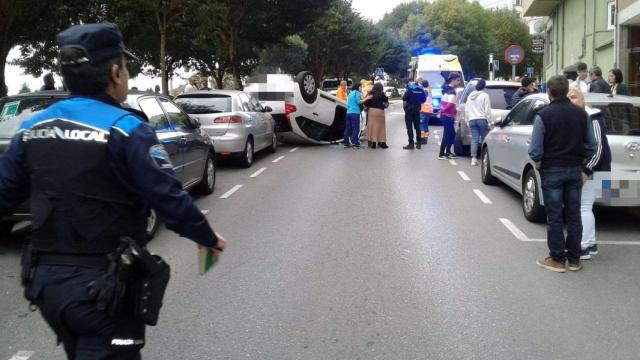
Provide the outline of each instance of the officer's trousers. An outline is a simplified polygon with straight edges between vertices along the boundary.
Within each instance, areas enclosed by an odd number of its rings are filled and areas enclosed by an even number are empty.
[[[90,282],[100,278],[104,273],[100,270],[81,267],[42,265],[37,267],[32,281],[27,290],[27,296],[35,299],[35,303],[40,310],[44,318],[62,342],[69,359],[78,360],[98,360],[117,359],[132,360],[141,359],[140,350],[144,345],[144,324],[130,316],[111,316],[96,308],[96,303],[89,294],[87,286]]]

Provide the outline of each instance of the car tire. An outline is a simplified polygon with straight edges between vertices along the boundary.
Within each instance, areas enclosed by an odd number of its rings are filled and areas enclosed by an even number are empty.
[[[277,151],[277,146],[278,148],[277,142],[278,142],[276,133],[274,128],[274,130],[272,136],[272,143],[268,150],[269,153],[276,153]]]
[[[0,224],[0,239],[4,239],[9,237],[11,234],[15,223],[11,221],[1,221]]]
[[[213,193],[215,187],[216,177],[216,171],[217,169],[215,156],[210,153],[207,156],[202,178],[198,185],[194,189],[197,194],[204,195],[208,195]]]
[[[538,182],[533,169],[529,169],[526,174],[523,180],[522,197],[522,206],[524,215],[526,219],[532,222],[544,222],[546,215],[544,208],[540,203],[540,198]]]
[[[157,230],[159,226],[159,220],[156,213],[153,209],[150,209],[148,214],[147,219],[146,231],[147,241],[149,241],[153,239]]]
[[[254,151],[253,142],[251,138],[248,138],[245,144],[245,146],[244,150],[241,154],[240,163],[241,166],[245,168],[249,168],[253,165]]]
[[[317,98],[318,92],[316,81],[312,73],[308,71],[301,71],[296,77],[296,81],[299,87],[303,98],[306,103],[311,104],[315,102]]]
[[[491,165],[487,146],[482,148],[481,165],[481,177],[483,184],[488,185],[494,185],[498,183],[498,180],[492,175],[491,170]]]

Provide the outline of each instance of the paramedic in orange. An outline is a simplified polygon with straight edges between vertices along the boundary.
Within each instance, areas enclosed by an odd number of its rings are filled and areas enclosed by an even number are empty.
[[[338,89],[336,95],[336,97],[346,102],[347,100],[348,93],[347,88],[347,81],[343,80],[344,81],[341,81]]]
[[[421,84],[427,96],[427,100],[421,105],[420,112],[420,119],[421,139],[423,144],[427,144],[429,136],[429,126],[428,128],[430,118],[433,114],[432,96],[429,83],[427,80],[423,80]]]

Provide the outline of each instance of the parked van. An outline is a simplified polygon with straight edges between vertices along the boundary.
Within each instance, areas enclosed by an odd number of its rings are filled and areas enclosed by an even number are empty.
[[[464,88],[464,74],[459,60],[456,55],[436,55],[426,54],[411,58],[408,71],[408,77],[414,80],[419,77],[421,77],[429,82],[432,98],[434,117],[439,117],[440,105],[442,94],[442,88],[446,83],[449,77],[453,73],[457,73],[460,77],[461,81],[460,85]]]

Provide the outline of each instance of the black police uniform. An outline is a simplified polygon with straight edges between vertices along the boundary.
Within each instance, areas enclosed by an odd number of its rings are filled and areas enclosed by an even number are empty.
[[[145,238],[147,205],[153,207],[168,228],[205,246],[212,247],[218,244],[214,232],[175,176],[168,156],[152,128],[129,110],[121,108],[115,100],[106,95],[91,97],[72,94],[71,98],[54,104],[24,123],[13,139],[0,165],[0,215],[9,214],[29,196],[33,217],[33,244],[37,263],[24,294],[39,307],[45,319],[61,340],[70,359],[139,359],[144,340],[144,325],[127,308],[113,315],[97,308],[97,301],[87,288],[93,281],[104,281],[108,256],[119,246],[121,236],[128,236],[140,242]],[[83,49],[86,56],[78,59],[78,63],[87,62],[98,63],[127,53],[123,46],[120,31],[113,24],[91,24],[72,27],[57,35],[60,47],[71,46]]]

